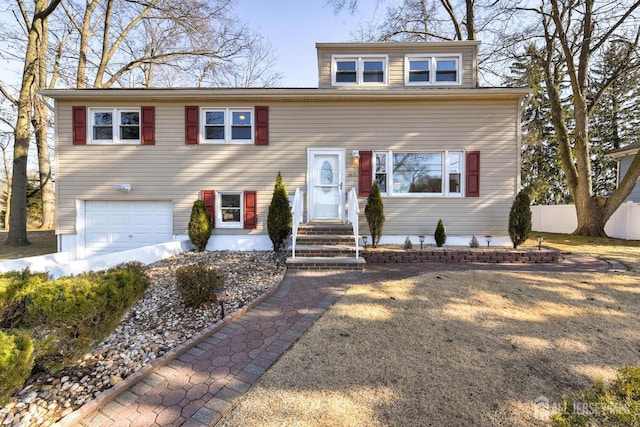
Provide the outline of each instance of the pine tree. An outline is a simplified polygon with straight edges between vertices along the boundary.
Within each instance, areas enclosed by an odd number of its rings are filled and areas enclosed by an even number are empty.
[[[372,246],[375,248],[379,242],[383,230],[383,226],[385,221],[383,201],[380,192],[378,184],[374,181],[369,195],[367,200],[367,204],[365,208],[365,212],[372,240]]]
[[[196,200],[193,205],[190,220],[188,226],[188,236],[198,252],[204,251],[211,235],[212,229],[211,221],[206,212],[205,204],[200,200]]]
[[[517,195],[512,205],[509,216],[509,228],[508,230],[510,238],[513,244],[514,249],[526,241],[531,230],[532,224],[532,215],[530,207],[530,197],[526,191],[522,190]]]
[[[278,252],[284,248],[285,242],[291,233],[292,223],[292,218],[291,209],[288,198],[288,194],[282,177],[279,171],[274,186],[274,190],[267,218],[267,223],[268,233],[273,245],[274,251]]]

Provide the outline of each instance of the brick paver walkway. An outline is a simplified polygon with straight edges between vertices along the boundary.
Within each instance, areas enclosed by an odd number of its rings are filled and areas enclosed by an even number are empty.
[[[387,264],[367,267],[367,272],[289,271],[277,291],[255,307],[231,320],[198,344],[189,348],[178,357],[145,376],[111,400],[100,404],[95,411],[81,419],[72,416],[59,422],[63,426],[81,425],[88,426],[210,426],[216,423],[259,378],[316,320],[354,284],[390,279],[396,279],[426,271],[444,271],[474,269],[536,271],[607,271],[611,269],[610,263],[589,257],[571,256],[556,264],[475,264],[463,263]]]
[[[156,370],[82,420],[62,421],[62,425],[113,426],[211,426],[230,410],[235,402],[350,286],[362,278],[362,272],[288,272],[275,294],[244,314],[229,322],[220,329],[172,361]]]

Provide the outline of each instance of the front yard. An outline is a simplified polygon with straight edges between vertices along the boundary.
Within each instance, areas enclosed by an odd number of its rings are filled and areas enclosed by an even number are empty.
[[[472,266],[434,265],[404,265],[368,267],[372,279],[366,284],[353,286],[263,377],[224,419],[222,425],[493,425],[517,426],[548,425],[550,411],[559,405],[564,394],[572,396],[599,378],[613,379],[619,366],[638,364],[640,353],[640,247],[637,242],[612,242],[545,234],[545,244],[578,253],[591,253],[622,262],[634,270],[623,273],[561,273],[502,269],[476,270]]]

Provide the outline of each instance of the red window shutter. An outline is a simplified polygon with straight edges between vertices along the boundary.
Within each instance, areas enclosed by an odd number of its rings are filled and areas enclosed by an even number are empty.
[[[215,190],[201,190],[201,199],[205,206],[206,213],[209,217],[213,228],[215,225]]]
[[[479,197],[480,193],[480,151],[466,151],[466,197]]]
[[[257,228],[257,195],[256,191],[244,191],[244,229],[253,229]]]
[[[255,145],[269,145],[269,106],[256,106],[254,110],[255,112]]]
[[[73,106],[72,109],[72,116],[73,138],[73,145],[86,145],[87,141],[87,114],[86,107],[82,106]]]
[[[360,151],[359,168],[359,197],[368,197],[370,193],[373,180],[373,166],[372,151]]]
[[[198,106],[185,106],[185,144],[190,145],[194,145],[198,144],[199,128],[199,110]]]
[[[155,145],[155,107],[151,106],[141,107],[142,125],[142,132],[141,145]]]

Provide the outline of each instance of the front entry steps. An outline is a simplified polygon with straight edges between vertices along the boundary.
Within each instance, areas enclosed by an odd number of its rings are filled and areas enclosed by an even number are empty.
[[[288,257],[286,261],[288,269],[299,270],[318,270],[322,269],[341,270],[358,270],[363,271],[366,263],[363,257],[356,258],[355,243],[352,226],[347,224],[325,223],[312,223],[299,226],[296,242],[296,257]]]

